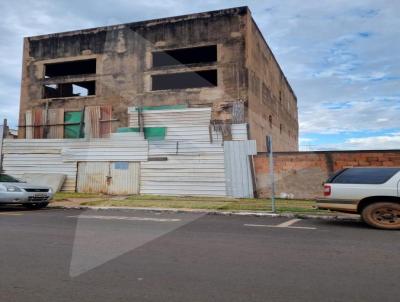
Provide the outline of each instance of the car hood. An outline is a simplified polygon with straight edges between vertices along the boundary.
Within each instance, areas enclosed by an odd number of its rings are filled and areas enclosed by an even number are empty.
[[[51,189],[51,187],[50,186],[36,185],[31,184],[27,183],[19,182],[0,182],[0,185],[11,186],[15,186],[23,189],[27,188],[32,189]]]

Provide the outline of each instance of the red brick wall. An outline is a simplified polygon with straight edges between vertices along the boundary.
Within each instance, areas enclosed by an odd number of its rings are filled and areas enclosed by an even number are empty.
[[[345,167],[368,166],[384,166],[391,167],[395,166],[400,167],[400,150],[387,150],[383,151],[329,151],[307,152],[289,152],[275,153],[274,158],[275,180],[276,196],[287,198],[285,197],[304,199],[314,198],[322,195],[322,183],[333,173]],[[270,197],[269,172],[269,161],[266,153],[259,153],[254,159],[256,174],[257,190],[260,197]]]

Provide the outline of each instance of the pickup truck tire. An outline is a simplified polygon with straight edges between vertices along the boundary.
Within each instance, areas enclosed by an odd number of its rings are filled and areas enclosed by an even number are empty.
[[[400,203],[390,202],[377,202],[371,204],[367,206],[362,210],[361,215],[364,221],[371,226],[382,229],[392,229],[390,230],[400,229]]]
[[[24,204],[23,206],[29,209],[41,209],[47,207],[49,203],[47,202],[43,203],[38,203],[28,204]]]

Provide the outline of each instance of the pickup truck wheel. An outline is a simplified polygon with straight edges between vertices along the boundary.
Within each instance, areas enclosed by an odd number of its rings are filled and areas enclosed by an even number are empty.
[[[400,204],[392,202],[378,202],[369,205],[363,209],[361,215],[364,221],[368,224],[374,227],[382,229],[400,229]]]
[[[24,204],[23,206],[29,209],[41,209],[46,207],[49,203],[33,203],[31,204]]]

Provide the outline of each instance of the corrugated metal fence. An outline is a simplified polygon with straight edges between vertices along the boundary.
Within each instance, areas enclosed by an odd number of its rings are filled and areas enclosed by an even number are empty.
[[[149,161],[141,163],[141,194],[148,194],[171,195],[191,195],[214,196],[226,196],[226,190],[223,146],[219,143],[212,144],[206,141],[191,141],[183,140],[181,141],[157,141],[149,143]],[[193,134],[191,138],[196,138]]]
[[[3,168],[5,172],[20,178],[26,173],[51,173],[66,174],[66,180],[61,191],[75,191],[76,186],[77,168],[77,163],[82,162],[95,161],[99,162],[124,161],[147,161],[148,153],[148,143],[139,133],[134,133],[127,135],[114,135],[107,139],[95,139],[91,140],[81,139],[36,139],[30,140],[20,139],[16,140],[8,139],[4,140],[4,149],[3,147],[4,159]]]
[[[240,198],[254,198],[254,193],[252,170],[253,168],[249,156],[257,154],[256,145],[255,141],[226,141],[224,144],[225,164],[226,182],[227,195]]]

